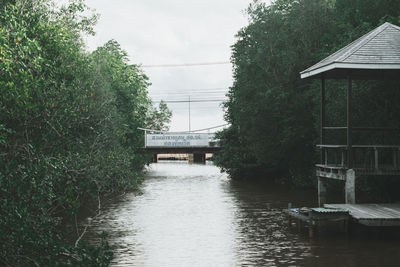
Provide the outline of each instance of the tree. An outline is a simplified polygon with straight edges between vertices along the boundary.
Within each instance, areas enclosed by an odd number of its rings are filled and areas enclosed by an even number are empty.
[[[86,9],[83,1],[70,1],[68,5],[58,9],[53,6],[52,1],[26,0],[2,2],[0,8],[0,202],[0,265],[45,265],[103,266],[108,264],[112,254],[104,241],[99,247],[87,246],[81,239],[84,230],[75,227],[77,213],[84,203],[100,203],[101,198],[128,190],[134,190],[141,181],[142,170],[148,159],[139,152],[143,144],[143,136],[137,127],[146,127],[147,117],[153,112],[151,100],[147,96],[148,79],[137,65],[128,64],[127,55],[116,41],[111,41],[90,54],[85,51],[81,35],[93,32],[92,28],[97,16],[86,17],[82,15]],[[67,242],[67,237],[76,234],[76,243]],[[160,117],[157,122],[162,127],[165,117]],[[93,210],[93,216],[97,214],[98,210]]]
[[[231,127],[219,133],[221,140],[222,150],[215,160],[218,165],[233,176],[249,173],[251,177],[261,177],[279,182],[286,182],[298,185],[311,185],[314,180],[313,167],[318,155],[314,145],[318,142],[319,98],[320,83],[300,79],[299,72],[314,64],[378,25],[385,20],[398,21],[400,12],[398,1],[378,1],[370,6],[361,1],[299,0],[277,0],[268,6],[261,1],[255,1],[248,7],[249,24],[238,32],[236,42],[232,47],[232,57],[234,81],[228,95],[228,101],[224,103],[226,120],[230,123]],[[394,103],[389,102],[398,100],[398,85],[377,83],[373,84],[359,83],[354,86],[354,92],[358,103],[354,115],[360,123],[384,121],[393,125],[398,125],[396,118],[399,114]],[[327,113],[331,122],[340,123],[344,121],[345,90],[343,84],[330,81],[329,86],[336,89],[327,89],[328,99]],[[383,106],[392,106],[391,110],[378,114],[367,106]],[[376,89],[383,86],[387,87],[386,97]],[[365,141],[366,137],[360,136],[359,142]]]
[[[148,114],[146,126],[149,129],[162,131],[166,132],[169,130],[169,126],[167,125],[170,121],[171,119],[172,113],[165,102],[161,100],[158,106],[158,108],[154,107],[151,107],[150,111]]]

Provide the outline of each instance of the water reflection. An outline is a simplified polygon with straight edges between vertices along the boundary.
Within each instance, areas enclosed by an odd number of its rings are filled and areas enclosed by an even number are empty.
[[[110,235],[109,240],[115,251],[114,266],[368,266],[372,263],[384,262],[386,266],[396,266],[400,251],[398,239],[391,240],[378,238],[374,241],[367,239],[359,239],[349,240],[342,236],[332,236],[317,240],[312,243],[305,236],[289,230],[282,209],[287,207],[287,202],[292,202],[299,206],[309,206],[315,203],[315,194],[311,192],[289,191],[285,188],[276,187],[258,182],[238,181],[231,181],[213,165],[191,165],[184,162],[160,162],[151,166],[144,182],[141,195],[130,193],[105,206],[102,215],[95,220],[87,239],[91,242],[96,242],[95,232],[108,231]]]

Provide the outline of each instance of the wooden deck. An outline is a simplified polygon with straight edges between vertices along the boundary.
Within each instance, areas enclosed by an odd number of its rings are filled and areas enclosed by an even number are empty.
[[[400,203],[397,204],[325,204],[324,207],[327,208],[341,209],[345,209],[349,210],[349,215],[359,223],[368,226],[400,226]]]

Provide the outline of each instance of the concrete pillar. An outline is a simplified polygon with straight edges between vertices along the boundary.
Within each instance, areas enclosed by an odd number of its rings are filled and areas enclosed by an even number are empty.
[[[356,202],[355,194],[356,184],[355,186],[356,178],[355,172],[353,169],[349,169],[346,173],[345,190],[345,200],[346,204],[355,204]]]
[[[206,157],[205,153],[197,153],[193,154],[194,159],[194,163],[205,163],[206,161]]]
[[[158,154],[153,154],[152,161],[152,163],[157,163],[158,161]]]
[[[327,182],[325,178],[319,177],[318,178],[318,203],[319,207],[323,207],[323,206],[326,202],[326,191],[327,193],[326,186],[326,182]]]

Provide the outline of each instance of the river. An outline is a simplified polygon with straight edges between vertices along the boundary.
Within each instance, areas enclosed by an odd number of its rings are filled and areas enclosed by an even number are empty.
[[[302,234],[288,227],[287,219],[282,211],[290,202],[297,206],[316,206],[315,192],[288,190],[284,187],[272,186],[258,182],[240,181],[232,181],[216,167],[211,164],[202,165],[190,164],[180,161],[169,161],[150,165],[140,193],[130,193],[114,199],[105,205],[101,215],[93,220],[86,238],[87,242],[96,242],[95,234],[105,231],[109,233],[109,241],[114,251],[113,266],[149,266],[153,267],[172,266],[353,266],[400,266],[400,239],[390,234],[370,232],[347,237],[343,234],[327,234],[313,240]]]

